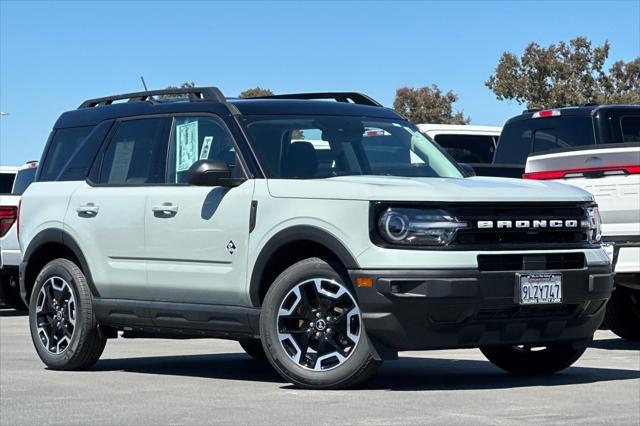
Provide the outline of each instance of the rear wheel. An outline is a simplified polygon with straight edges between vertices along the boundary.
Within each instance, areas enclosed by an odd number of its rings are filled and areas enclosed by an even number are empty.
[[[259,339],[248,339],[244,340],[240,340],[239,343],[245,352],[254,359],[262,361],[267,359],[266,355],[261,342]]]
[[[280,275],[269,289],[264,301],[260,321],[260,329],[269,361],[284,378],[300,387],[317,389],[345,388],[364,380],[374,373],[379,363],[374,359],[364,328],[359,307],[344,277],[326,262],[318,258],[312,258],[295,263]]]
[[[76,370],[89,368],[95,364],[102,353],[107,340],[98,326],[92,307],[91,294],[84,275],[77,265],[66,259],[57,259],[46,264],[37,277],[30,300],[29,315],[31,335],[34,346],[41,359],[49,368],[57,370]]]
[[[621,338],[632,341],[640,341],[640,291],[618,285],[614,291],[607,305],[605,319],[605,325],[614,333]]]
[[[580,358],[585,351],[587,347],[576,348],[570,343],[562,343],[560,344],[555,344],[544,347],[535,347],[526,345],[514,346],[503,346],[481,347],[480,349],[487,359],[496,366],[506,371],[514,374],[525,375],[550,374],[567,368]]]

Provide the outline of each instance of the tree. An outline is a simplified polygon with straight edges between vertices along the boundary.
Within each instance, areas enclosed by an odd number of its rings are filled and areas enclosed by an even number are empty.
[[[165,89],[169,90],[171,89],[186,88],[191,88],[195,87],[195,83],[193,81],[191,82],[185,82],[181,84],[179,85],[181,86],[169,86]],[[171,94],[169,95],[162,95],[158,97],[165,99],[185,97],[185,95],[175,94]]]
[[[606,42],[600,46],[592,47],[592,43],[584,37],[578,37],[566,43],[564,41],[544,47],[532,42],[526,47],[521,57],[509,52],[503,53],[494,72],[484,84],[496,94],[498,100],[511,99],[530,108],[558,107],[591,103],[640,103],[640,56],[630,62],[617,61],[605,72],[604,65],[608,57],[610,44]]]
[[[414,88],[404,87],[397,90],[393,106],[396,111],[405,116],[411,121],[417,123],[456,124],[469,124],[471,120],[470,117],[465,117],[461,111],[456,111],[454,114],[452,105],[458,100],[458,96],[454,92],[450,91],[443,93],[438,86],[434,84],[430,87]]]
[[[262,88],[258,86],[257,87],[248,89],[240,93],[239,98],[251,98],[265,96],[271,96],[275,94],[269,89]]]
[[[248,89],[240,93],[239,98],[252,98],[266,96],[270,96],[274,95],[273,91],[269,89],[258,87]],[[291,134],[291,139],[304,139],[304,134],[303,130],[293,130]]]

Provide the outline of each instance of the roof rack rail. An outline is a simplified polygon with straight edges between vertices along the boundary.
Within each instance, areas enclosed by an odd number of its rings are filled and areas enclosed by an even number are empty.
[[[329,99],[333,99],[338,102],[343,102],[347,103],[350,101],[356,104],[380,107],[382,107],[382,105],[370,97],[361,93],[353,92],[319,92],[317,93],[301,93],[285,94],[265,96],[256,97],[251,99],[304,99],[308,100]]]
[[[151,100],[154,96],[169,95],[188,95],[190,101],[209,101],[226,102],[226,99],[220,90],[216,87],[194,87],[190,88],[170,88],[159,90],[129,93],[105,97],[86,100],[77,109],[109,105],[118,100],[127,100],[127,102],[134,102]]]

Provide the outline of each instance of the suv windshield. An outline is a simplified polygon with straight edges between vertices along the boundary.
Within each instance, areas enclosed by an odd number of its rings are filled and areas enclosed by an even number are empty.
[[[436,146],[427,139],[412,125],[404,121],[365,117],[339,116],[243,116],[242,118],[259,160],[268,178],[307,179],[355,175],[381,175],[411,177],[440,177],[463,178],[461,172]]]

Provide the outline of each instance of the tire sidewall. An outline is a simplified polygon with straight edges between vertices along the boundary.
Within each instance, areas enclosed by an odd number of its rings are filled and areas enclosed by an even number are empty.
[[[79,273],[71,269],[72,262],[58,259],[48,263],[37,276],[30,299],[29,308],[29,319],[32,341],[39,356],[46,365],[55,368],[63,368],[70,362],[77,351],[83,335],[87,333],[88,324],[85,323],[83,314],[86,308],[86,304],[91,302],[83,297],[83,293],[79,288],[79,284],[74,273]],[[38,296],[44,284],[49,279],[55,276],[62,277],[72,288],[74,298],[76,307],[76,322],[71,341],[66,349],[60,354],[52,354],[44,347],[38,335],[36,307]]]
[[[324,388],[340,387],[342,383],[350,382],[371,359],[371,350],[361,318],[360,331],[360,338],[353,352],[344,363],[330,370],[317,372],[305,369],[294,362],[285,351],[278,338],[277,313],[282,302],[291,289],[302,282],[315,278],[324,278],[334,280],[345,286],[357,304],[356,296],[350,285],[349,280],[339,274],[327,263],[319,259],[307,259],[296,264],[286,270],[276,279],[266,295],[262,309],[260,321],[260,329],[265,352],[271,363],[285,378],[298,385],[303,387]]]

